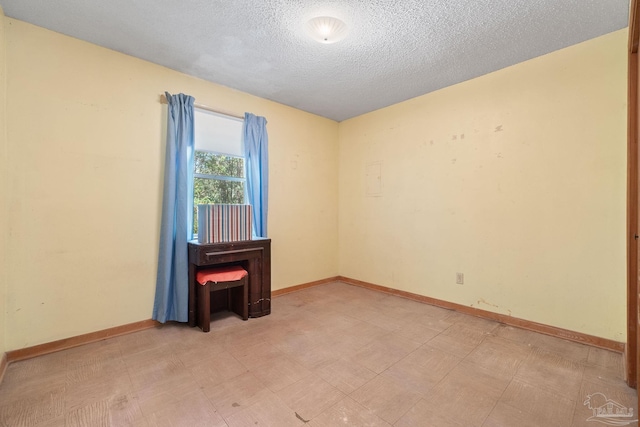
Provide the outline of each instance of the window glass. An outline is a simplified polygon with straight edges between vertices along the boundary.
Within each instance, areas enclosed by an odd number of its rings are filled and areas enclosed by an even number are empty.
[[[229,177],[244,178],[245,171],[244,168],[244,157],[236,157],[201,151],[195,151],[195,173],[199,174],[216,175]]]
[[[245,193],[246,182],[245,173],[245,162],[242,146],[242,120],[229,117],[196,109],[194,118],[195,124],[195,159],[194,180],[193,184],[194,194],[193,233],[197,235],[197,204],[245,204]]]

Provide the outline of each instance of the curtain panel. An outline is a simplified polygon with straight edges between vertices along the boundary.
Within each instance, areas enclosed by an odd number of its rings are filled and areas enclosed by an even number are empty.
[[[194,98],[184,94],[172,95],[165,93],[168,103],[168,118],[163,197],[156,291],[152,318],[162,323],[169,321],[188,322],[188,253],[187,242],[192,239],[193,221],[193,189],[194,151]]]
[[[245,113],[245,117],[243,129],[243,139],[245,154],[245,158],[247,173],[247,194],[249,202],[253,208],[253,234],[257,237],[267,237],[268,190],[268,137],[266,127],[267,121],[264,117],[256,116],[250,113]]]

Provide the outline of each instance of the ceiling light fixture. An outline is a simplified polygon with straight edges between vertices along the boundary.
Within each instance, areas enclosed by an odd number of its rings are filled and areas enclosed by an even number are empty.
[[[307,24],[307,29],[311,37],[317,41],[326,44],[334,43],[343,39],[347,36],[348,28],[344,22],[336,18],[326,16],[322,16],[311,19]]]

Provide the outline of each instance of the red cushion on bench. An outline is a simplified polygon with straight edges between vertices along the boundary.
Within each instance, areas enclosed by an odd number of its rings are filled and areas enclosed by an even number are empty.
[[[223,282],[236,281],[241,279],[249,273],[240,266],[226,266],[228,267],[223,267],[204,269],[197,272],[196,279],[199,284],[204,285],[208,282],[215,282],[213,283]]]

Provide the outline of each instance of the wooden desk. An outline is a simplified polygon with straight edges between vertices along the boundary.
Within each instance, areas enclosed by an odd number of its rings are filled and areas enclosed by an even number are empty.
[[[249,317],[259,317],[270,314],[271,285],[270,238],[258,238],[253,240],[207,244],[203,244],[193,241],[188,243],[189,277],[189,313],[188,318],[190,327],[196,326],[196,282],[195,277],[198,269],[218,265],[228,265],[233,264],[240,265],[249,273]]]

